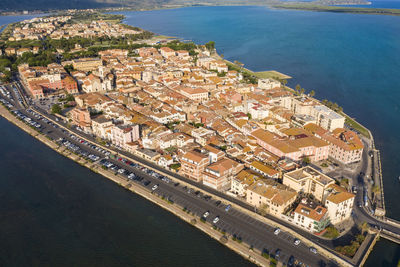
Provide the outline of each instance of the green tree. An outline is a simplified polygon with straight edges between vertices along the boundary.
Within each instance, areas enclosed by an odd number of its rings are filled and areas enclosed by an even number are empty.
[[[62,110],[63,109],[59,106],[61,105],[55,104],[54,104],[51,109],[51,112],[54,114],[60,114]]]
[[[281,80],[281,84],[283,85],[283,89],[285,89],[286,85],[288,82],[286,79],[282,79],[284,80]]]
[[[74,96],[70,94],[68,94],[65,99],[66,101],[70,102],[71,101],[75,101]]]
[[[206,50],[213,51],[214,51],[215,47],[215,42],[213,41],[209,41],[209,42],[205,44],[205,47],[208,49]]]
[[[72,64],[70,64],[65,66],[64,65],[64,69],[70,74],[71,72],[75,70]]]
[[[298,96],[300,93],[301,87],[298,83],[295,88],[295,91]]]
[[[305,91],[304,87],[303,89],[302,87],[300,90],[300,95],[303,95]]]
[[[314,97],[315,95],[315,91],[313,90],[311,90],[309,94],[310,97]]]
[[[311,161],[309,157],[305,157],[302,159],[302,163],[305,165],[307,165],[311,163]]]
[[[375,184],[372,188],[372,191],[374,195],[373,196],[373,202],[375,202],[377,195],[380,194],[381,191],[380,186],[376,185]]]
[[[364,222],[360,224],[359,227],[361,229],[361,233],[364,234],[369,228],[369,226],[367,222]]]

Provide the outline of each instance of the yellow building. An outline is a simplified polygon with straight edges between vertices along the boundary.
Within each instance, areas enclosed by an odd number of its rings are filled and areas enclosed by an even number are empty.
[[[248,187],[247,190],[246,199],[249,204],[261,209],[270,214],[276,216],[283,214],[296,199],[297,193],[289,188],[283,185],[276,183],[272,181],[258,181]]]
[[[74,69],[87,72],[89,71],[93,71],[98,69],[98,67],[102,65],[102,60],[99,58],[83,58],[79,59],[73,60],[73,65]]]

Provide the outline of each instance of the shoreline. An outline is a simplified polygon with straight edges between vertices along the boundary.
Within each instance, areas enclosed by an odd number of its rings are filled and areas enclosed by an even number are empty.
[[[209,225],[201,222],[197,216],[189,214],[185,212],[175,204],[171,204],[138,185],[123,178],[107,170],[101,169],[97,164],[86,161],[68,150],[67,148],[60,146],[42,134],[31,128],[11,114],[3,105],[0,105],[0,116],[34,138],[47,146],[56,152],[82,166],[87,168],[93,172],[102,176],[108,179],[127,190],[138,195],[169,212],[191,225],[200,230],[207,235],[251,262],[259,266],[269,266],[269,260],[261,256],[261,252],[256,249],[252,250],[243,243],[240,244],[228,238],[226,243],[221,241],[221,239],[224,235]]]
[[[45,136],[16,118],[10,111],[0,104],[0,116],[4,118],[11,123],[58,153],[72,160],[82,166],[114,182],[120,186],[149,200],[153,203],[170,212],[203,232],[251,262],[259,266],[270,266],[269,260],[263,257],[258,249],[252,249],[245,243],[239,243],[234,241],[228,237],[226,243],[220,240],[226,235],[216,230],[211,226],[205,223],[201,222],[199,217],[184,213],[178,205],[171,204],[132,182],[126,180],[118,175],[102,169],[94,163],[89,162],[81,158],[64,147],[59,145]],[[235,208],[245,213],[253,216],[258,220],[269,225],[280,228],[297,238],[301,239],[304,244],[316,247],[321,255],[340,264],[340,266],[354,266],[350,262],[315,242],[305,238],[295,231],[258,214],[255,214],[245,209],[234,203],[229,203]],[[228,201],[211,193],[213,198],[226,202]],[[183,181],[179,180],[180,183],[194,188],[194,186]],[[162,174],[175,181],[177,179],[165,173]],[[136,163],[136,160],[128,157],[123,156]],[[159,170],[155,170],[150,166],[146,166],[150,169],[160,172]],[[204,193],[202,189],[195,187],[198,190]],[[63,126],[58,124],[60,127],[69,130]],[[104,147],[102,148],[112,151],[108,148]]]

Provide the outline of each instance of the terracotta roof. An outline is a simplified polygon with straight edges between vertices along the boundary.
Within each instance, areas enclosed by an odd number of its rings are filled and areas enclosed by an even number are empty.
[[[332,202],[336,204],[338,204],[347,200],[355,197],[355,195],[351,193],[347,192],[336,192],[329,195],[326,200]]]
[[[321,206],[316,206],[318,207],[312,208],[310,207],[301,203],[300,203],[295,210],[295,213],[297,213],[304,216],[305,217],[307,217],[316,221],[320,221],[324,216],[327,212],[327,209]]]

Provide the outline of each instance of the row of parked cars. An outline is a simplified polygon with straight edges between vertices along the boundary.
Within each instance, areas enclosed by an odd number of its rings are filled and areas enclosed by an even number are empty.
[[[17,117],[19,118],[27,124],[32,126],[33,127],[37,128],[41,128],[41,124],[32,120],[31,118],[23,114],[19,111],[18,110],[14,110],[13,112],[16,116]]]
[[[37,119],[42,121],[47,124],[53,127],[54,128],[58,129],[60,127],[54,123],[46,118],[47,117],[43,117],[42,115],[35,111],[30,109],[25,110]],[[61,131],[65,132],[67,131],[63,130]]]
[[[14,92],[15,96],[16,94],[17,99],[21,106],[25,106],[24,105],[21,94],[20,93],[18,89],[17,91],[17,89],[13,84],[12,88]]]
[[[99,160],[100,158],[99,156],[92,154],[82,149],[77,145],[63,138],[60,138],[58,141],[64,146],[68,149],[92,161],[93,162]]]
[[[0,86],[0,93],[4,96],[10,99],[11,97],[11,95],[9,91],[7,90],[6,89],[4,86]]]
[[[82,144],[87,146],[103,154],[108,157],[111,153],[108,151],[87,141],[76,136],[77,135],[71,134],[70,133],[70,138],[77,141]]]
[[[0,102],[4,104],[4,105],[10,109],[14,107],[15,106],[8,101],[2,98],[0,98]]]

